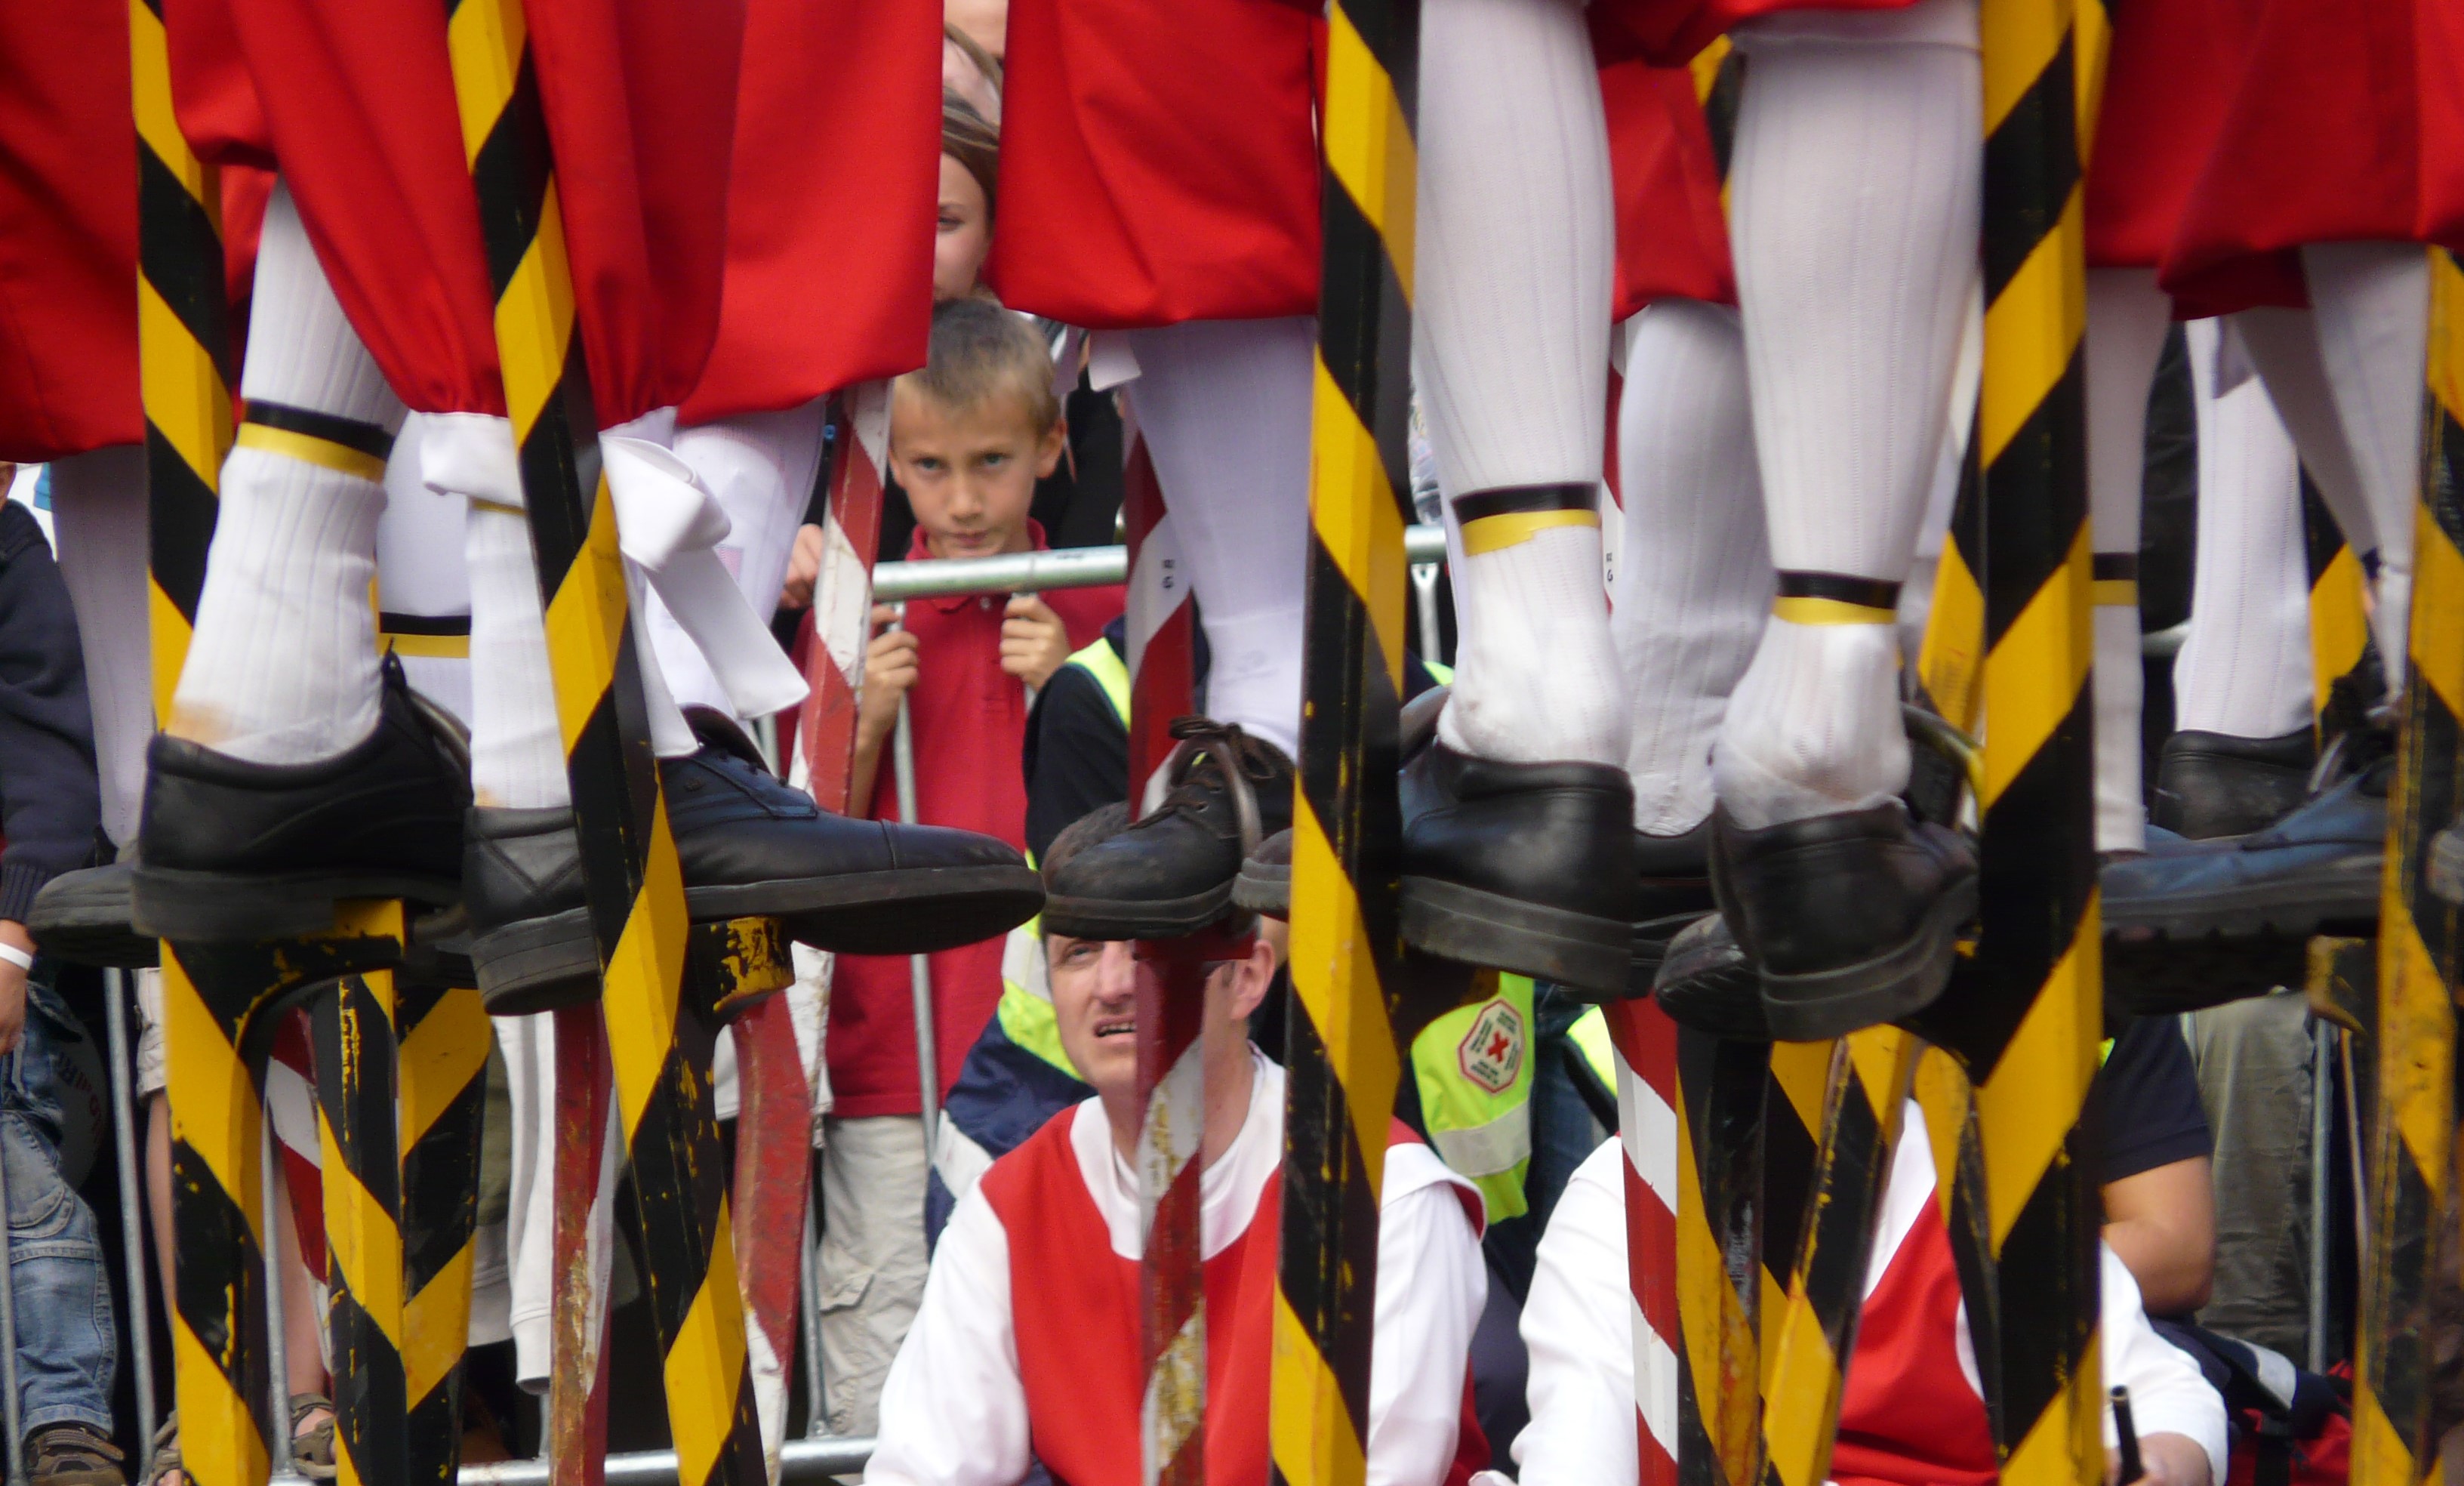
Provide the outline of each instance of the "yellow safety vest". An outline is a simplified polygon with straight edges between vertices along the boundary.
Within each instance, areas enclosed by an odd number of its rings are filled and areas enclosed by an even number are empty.
[[[1529,1100],[1533,1079],[1534,986],[1527,976],[1500,974],[1492,996],[1443,1014],[1423,1030],[1414,1042],[1411,1061],[1430,1142],[1446,1164],[1480,1189],[1491,1223],[1518,1216],[1529,1209],[1524,1185],[1531,1150]]]
[[[1616,1059],[1612,1039],[1606,1026],[1604,1010],[1595,1004],[1587,1009],[1569,1029],[1568,1036],[1582,1054],[1589,1068],[1613,1096],[1617,1091]]]

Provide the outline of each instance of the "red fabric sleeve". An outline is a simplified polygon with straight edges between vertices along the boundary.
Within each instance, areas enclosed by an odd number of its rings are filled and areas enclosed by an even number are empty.
[[[681,416],[686,424],[797,406],[839,388],[913,369],[924,363],[930,323],[939,155],[941,11],[932,0],[748,0],[731,174],[725,276],[715,344]]]
[[[744,18],[742,0],[527,0],[530,34],[549,126],[580,323],[603,428],[682,402],[699,377],[716,333],[726,233],[728,173]]]
[[[1670,296],[1733,305],[1735,291],[1719,178],[1707,125],[1688,69],[1653,67],[1639,59],[1604,66],[1599,75],[1607,119],[1616,210],[1617,259],[1613,318],[1621,322],[1657,299]]]
[[[446,9],[434,0],[357,0],[340,7],[315,0],[182,0],[168,14],[175,97],[183,129],[207,158],[259,166],[277,159],[313,245],[341,305],[398,395],[417,410],[503,412],[493,327],[493,302],[446,52]]]
[[[130,107],[130,46],[126,8],[116,0],[50,0],[0,7],[0,459],[35,461],[143,439],[137,373],[135,134]]]

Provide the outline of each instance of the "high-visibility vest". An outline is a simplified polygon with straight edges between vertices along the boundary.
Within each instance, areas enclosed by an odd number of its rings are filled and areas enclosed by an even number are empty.
[[[1479,1187],[1492,1224],[1529,1211],[1525,1184],[1532,1147],[1529,1102],[1533,1081],[1534,985],[1527,976],[1500,974],[1492,996],[1441,1015],[1418,1035],[1412,1049],[1413,1073],[1429,1142],[1445,1164]]]
[[[1602,1007],[1595,1005],[1587,1009],[1568,1028],[1567,1036],[1583,1057],[1586,1065],[1613,1098],[1617,1090],[1615,1052]]]

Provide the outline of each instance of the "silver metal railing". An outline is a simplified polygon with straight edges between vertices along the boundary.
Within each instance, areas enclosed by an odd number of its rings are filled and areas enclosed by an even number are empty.
[[[891,603],[914,598],[1092,587],[1125,582],[1129,573],[1126,546],[1111,546],[1058,549],[977,559],[927,560],[880,564],[874,568],[874,601]],[[1434,565],[1445,561],[1443,530],[1436,525],[1413,525],[1405,533],[1407,561],[1416,565]]]

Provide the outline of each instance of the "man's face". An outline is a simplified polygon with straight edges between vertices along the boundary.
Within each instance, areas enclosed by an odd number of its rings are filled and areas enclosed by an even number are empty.
[[[1081,1078],[1104,1095],[1118,1097],[1134,1092],[1136,1068],[1134,1003],[1136,968],[1130,942],[1081,940],[1047,934],[1048,982],[1062,1045]]]
[[[934,557],[974,558],[1028,550],[1027,521],[1037,479],[1052,471],[1061,454],[1063,435],[1060,424],[1039,434],[1022,397],[990,394],[967,409],[951,409],[912,387],[901,385],[893,397],[891,461]]]
[[[1101,1095],[1113,1099],[1134,1097],[1136,1081],[1136,1026],[1134,1009],[1137,971],[1133,943],[1074,939],[1046,934],[1047,979],[1063,1048],[1081,1077]],[[1247,1021],[1271,984],[1278,954],[1264,940],[1246,941],[1244,956],[1210,965],[1204,987],[1203,1029],[1205,1035],[1237,1047],[1244,1043]]]

